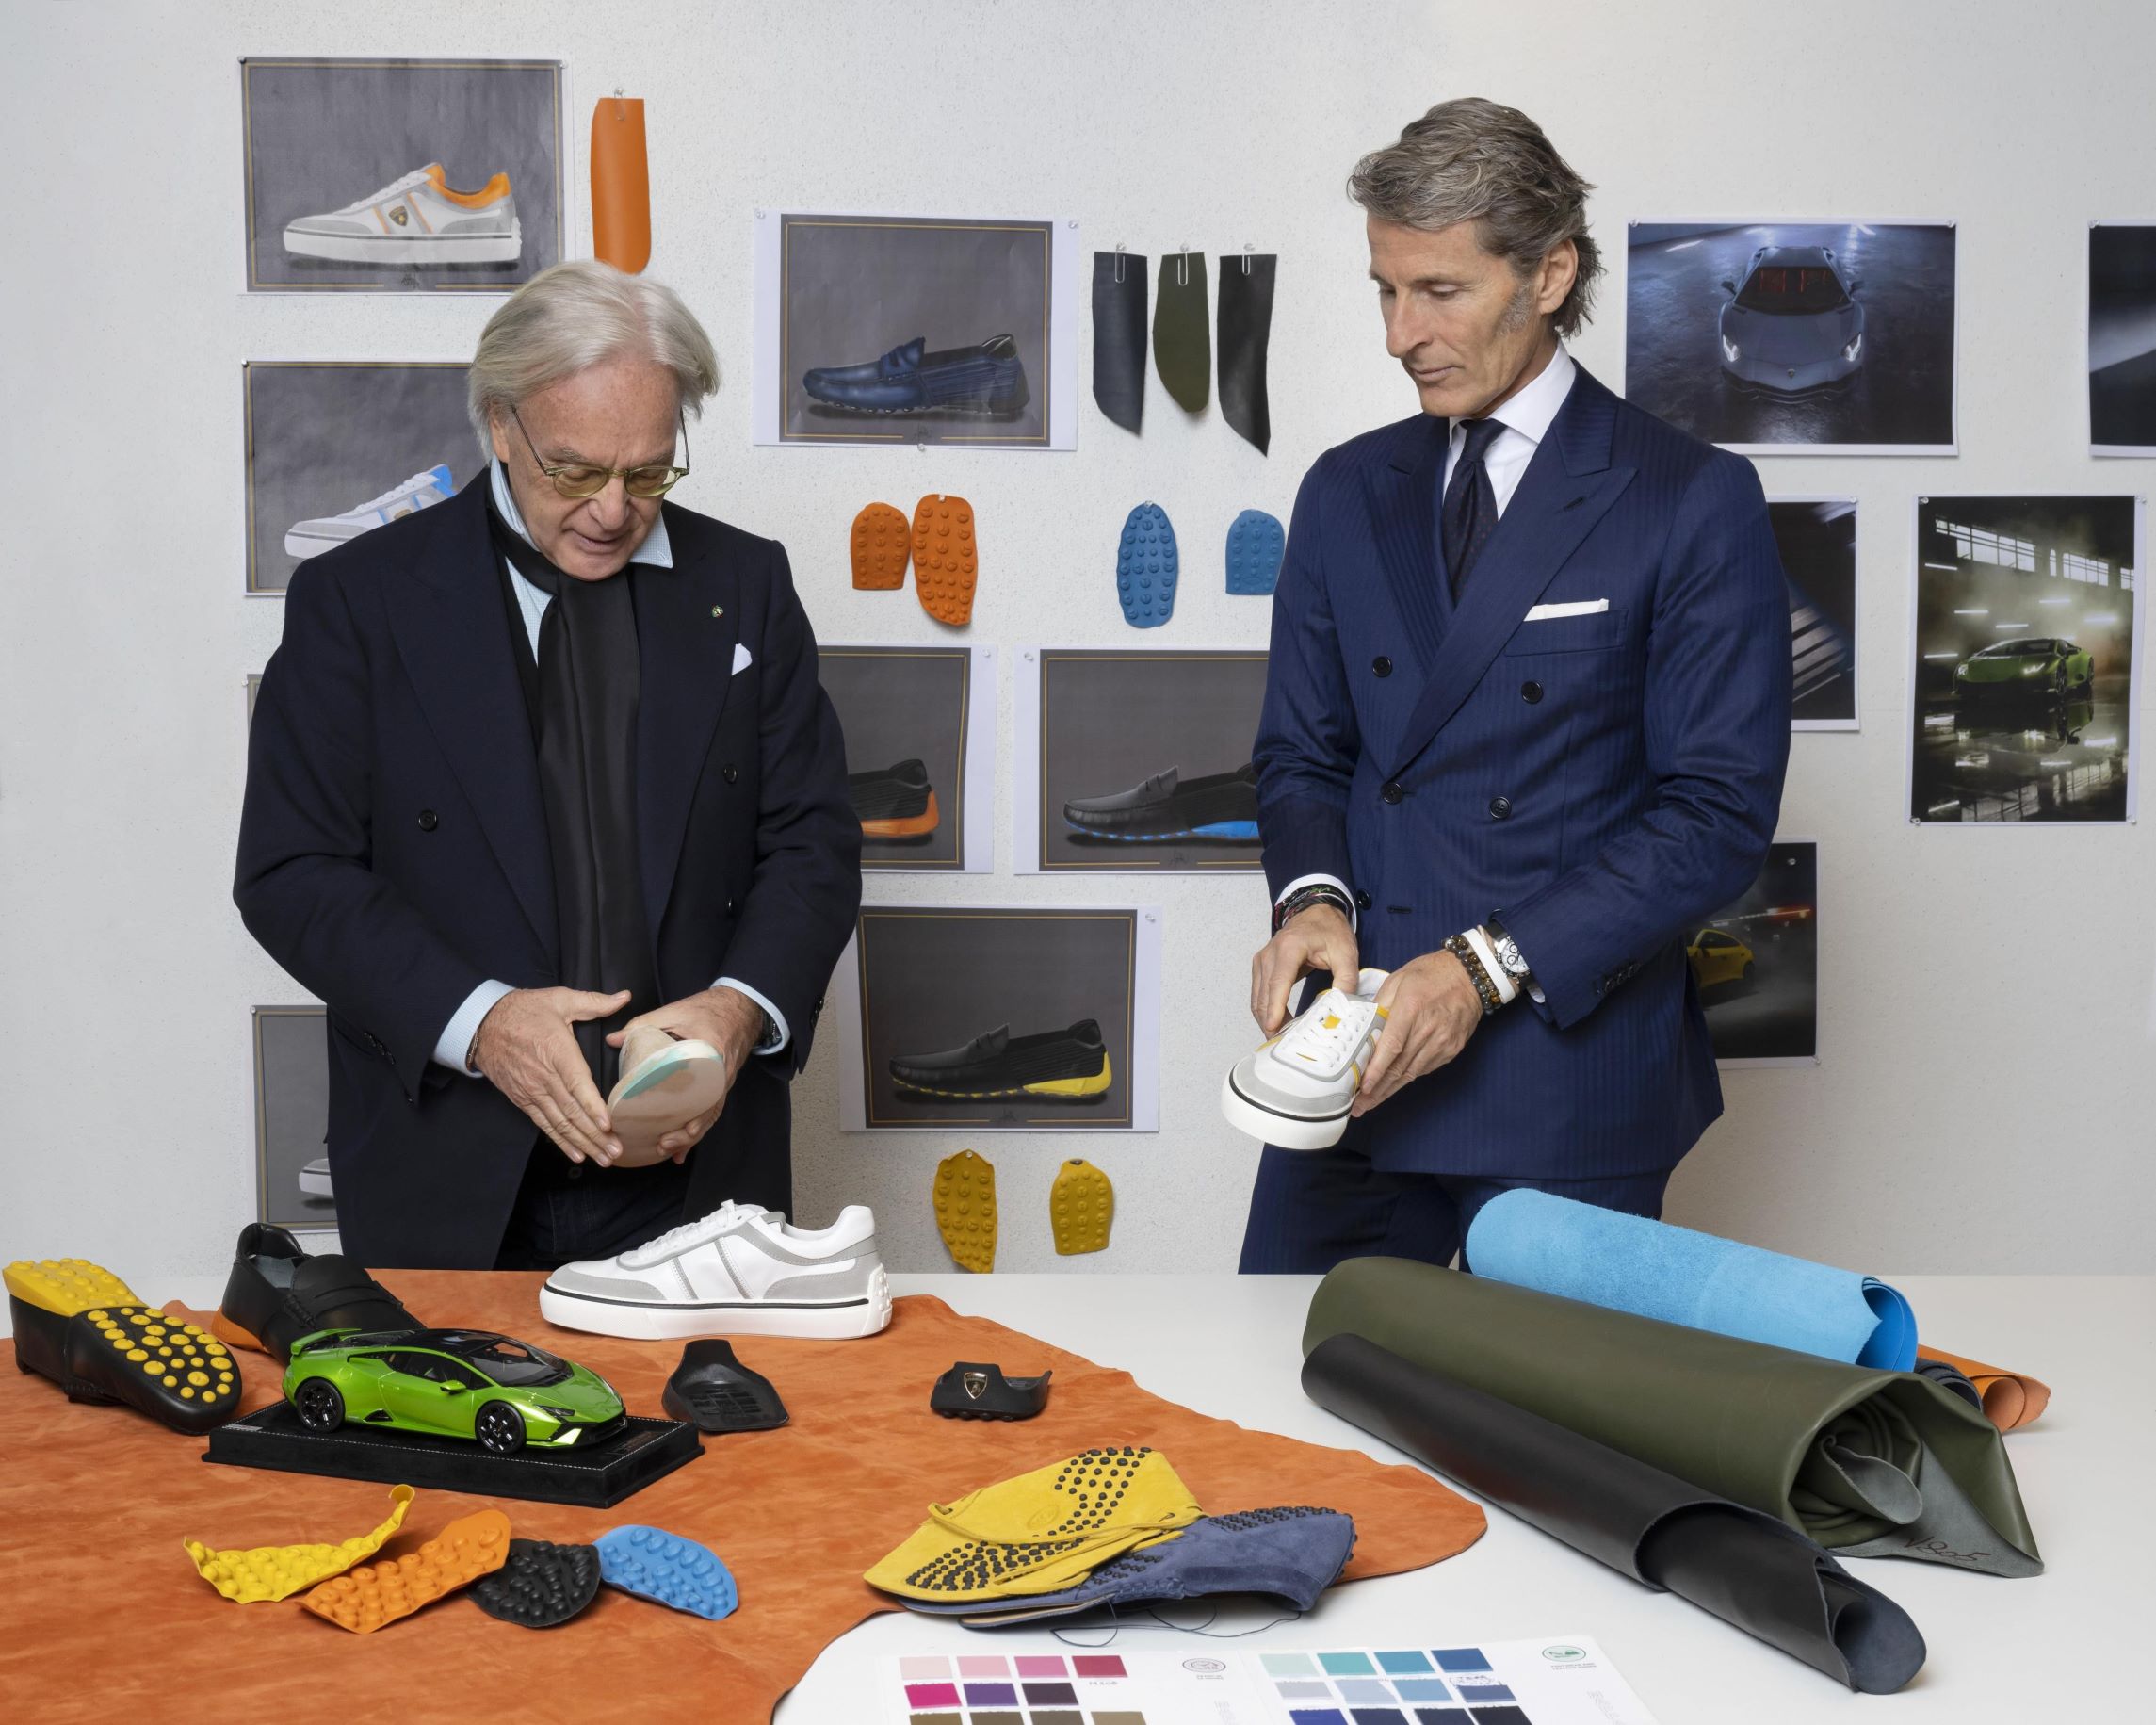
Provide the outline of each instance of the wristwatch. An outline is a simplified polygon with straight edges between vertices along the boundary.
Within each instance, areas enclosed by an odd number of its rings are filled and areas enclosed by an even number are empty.
[[[1531,967],[1516,943],[1493,912],[1482,925],[1490,941],[1500,967],[1522,993],[1530,992],[1532,979]]]

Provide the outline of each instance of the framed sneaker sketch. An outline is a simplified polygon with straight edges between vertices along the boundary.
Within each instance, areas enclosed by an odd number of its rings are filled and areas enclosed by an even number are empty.
[[[997,659],[994,646],[823,643],[819,648],[819,679],[836,710],[847,740],[850,793],[863,832],[863,868],[869,871],[983,873],[993,871],[994,786],[997,711]]]
[[[240,61],[244,144],[245,282],[249,292],[368,292],[507,291],[564,257],[563,69],[559,61],[282,58],[251,57]]]
[[[444,501],[482,466],[464,405],[467,366],[463,362],[257,361],[242,364],[248,594],[281,595],[303,561],[386,522]]]
[[[754,438],[758,444],[898,446],[948,444],[1012,449],[1072,449],[1077,443],[1076,369],[1079,224],[1072,220],[943,216],[831,214],[758,210],[754,220]]]
[[[1159,1011],[1159,912],[1148,906],[1008,907],[895,904],[865,907],[833,980],[834,1027],[840,1050],[840,1126],[849,1131],[885,1128],[1036,1131],[1157,1131]]]
[[[1244,872],[1259,870],[1261,854],[1251,754],[1264,692],[1268,655],[1262,650],[1151,650],[1037,647],[1020,650],[1015,695],[1014,866],[1018,872]]]
[[[298,1229],[335,1229],[336,1215],[325,1144],[328,1120],[328,1069],[325,1009],[317,1005],[261,1005],[252,1011],[252,1043],[257,1220]]]

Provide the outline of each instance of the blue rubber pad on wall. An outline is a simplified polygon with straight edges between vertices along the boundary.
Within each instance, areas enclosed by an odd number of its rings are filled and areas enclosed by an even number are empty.
[[[1286,531],[1278,519],[1266,512],[1251,509],[1242,511],[1232,523],[1226,538],[1225,554],[1226,592],[1238,595],[1270,595],[1274,592],[1285,549]]]
[[[1118,597],[1126,621],[1135,627],[1154,627],[1165,623],[1173,613],[1178,573],[1178,554],[1174,529],[1163,509],[1147,501],[1130,511],[1123,529],[1117,561]]]
[[[631,1524],[610,1530],[594,1542],[600,1557],[602,1581],[617,1588],[712,1620],[725,1618],[737,1608],[738,1592],[729,1571],[714,1553],[698,1542],[650,1526]]]

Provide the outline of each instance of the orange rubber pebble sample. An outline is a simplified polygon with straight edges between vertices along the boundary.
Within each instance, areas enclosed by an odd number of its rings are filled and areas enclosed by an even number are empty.
[[[1059,1170],[1051,1187],[1051,1228],[1058,1255],[1075,1255],[1101,1251],[1108,1245],[1113,1211],[1113,1188],[1106,1174],[1083,1159],[1067,1159]]]
[[[912,551],[916,596],[930,616],[951,627],[963,627],[970,622],[978,574],[978,552],[973,508],[965,499],[938,494],[921,497],[914,514]]]
[[[279,1601],[342,1572],[377,1551],[400,1526],[415,1492],[406,1484],[392,1488],[390,1516],[370,1531],[337,1544],[309,1543],[217,1551],[191,1538],[182,1543],[202,1576],[225,1598],[240,1603]]]
[[[944,1159],[937,1166],[932,1194],[932,1204],[940,1234],[957,1265],[975,1274],[993,1271],[997,1229],[994,1165],[969,1148]]]
[[[881,501],[867,505],[854,519],[850,539],[852,586],[857,590],[877,591],[900,589],[912,551],[907,519],[900,510]]]
[[[364,1566],[316,1586],[300,1603],[305,1609],[356,1634],[368,1634],[502,1567],[509,1554],[511,1524],[502,1511],[488,1509],[453,1521],[415,1551],[395,1559]]]

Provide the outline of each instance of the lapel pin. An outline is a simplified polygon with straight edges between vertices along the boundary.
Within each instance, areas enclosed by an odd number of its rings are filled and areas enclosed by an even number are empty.
[[[710,614],[713,619],[722,618],[725,609],[721,606],[713,606]]]

